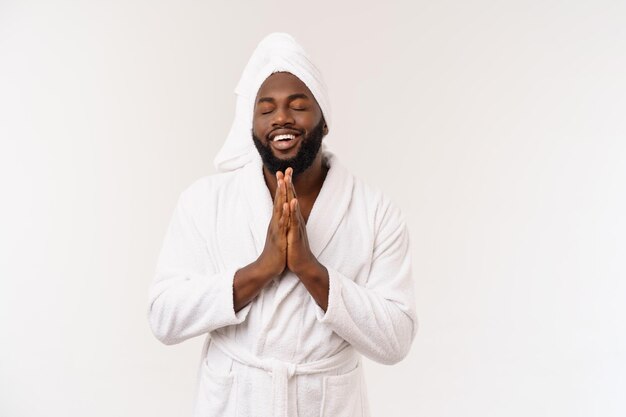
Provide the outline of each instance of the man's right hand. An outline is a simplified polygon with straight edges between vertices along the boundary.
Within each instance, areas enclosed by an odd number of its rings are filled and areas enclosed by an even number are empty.
[[[275,193],[272,216],[268,227],[264,249],[256,262],[264,272],[273,277],[282,274],[287,265],[287,230],[289,223],[289,218],[290,212],[287,200],[288,196],[284,175],[282,172],[278,171],[276,175],[278,185]]]
[[[234,311],[237,312],[250,302],[272,278],[281,274],[285,270],[287,263],[287,231],[289,223],[290,210],[287,202],[288,194],[283,172],[277,172],[277,187],[274,199],[273,213],[269,224],[264,248],[260,256],[252,263],[236,271],[233,282],[233,303]]]

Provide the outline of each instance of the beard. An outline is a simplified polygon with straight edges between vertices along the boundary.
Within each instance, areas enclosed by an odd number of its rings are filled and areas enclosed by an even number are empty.
[[[294,180],[303,172],[311,166],[315,159],[318,153],[322,143],[324,122],[323,117],[319,123],[309,134],[302,137],[302,142],[298,151],[294,157],[287,159],[280,159],[274,155],[269,144],[264,144],[252,131],[252,138],[264,165],[268,171],[275,175],[278,170],[284,173],[289,166],[293,169],[293,175]]]

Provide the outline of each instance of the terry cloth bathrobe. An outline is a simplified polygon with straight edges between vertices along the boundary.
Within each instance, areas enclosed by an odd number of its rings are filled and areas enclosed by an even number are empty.
[[[394,364],[406,356],[417,329],[407,227],[398,208],[383,195],[353,176],[324,145],[322,151],[329,170],[306,225],[311,251],[329,272],[329,294],[327,310],[322,310],[295,274],[288,271],[273,279],[253,301],[236,313],[233,307],[233,278],[238,269],[256,260],[263,249],[272,211],[272,198],[264,180],[261,160],[250,142],[253,100],[260,85],[267,76],[276,71],[289,71],[305,82],[318,101],[328,124],[328,102],[318,74],[298,44],[288,34],[271,34],[260,43],[252,57],[236,90],[238,97],[235,121],[225,145],[215,161],[221,173],[200,178],[181,193],[166,235],[149,295],[149,322],[156,337],[165,344],[174,344],[199,335],[205,336],[199,371],[194,413],[195,417],[357,417],[370,415],[360,355],[385,364]]]

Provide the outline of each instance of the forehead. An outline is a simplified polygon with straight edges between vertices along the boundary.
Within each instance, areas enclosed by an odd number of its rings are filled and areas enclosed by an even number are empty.
[[[312,99],[314,99],[313,95],[305,83],[300,80],[297,76],[287,72],[277,72],[270,75],[262,84],[257,93],[257,98],[266,97],[276,97],[290,95],[296,93],[301,93],[305,94]]]

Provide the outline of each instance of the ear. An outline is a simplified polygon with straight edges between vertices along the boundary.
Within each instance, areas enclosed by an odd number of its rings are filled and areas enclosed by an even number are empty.
[[[323,132],[324,136],[328,134],[328,127],[325,123],[323,127]]]

